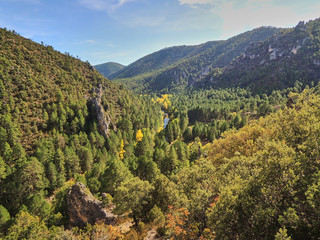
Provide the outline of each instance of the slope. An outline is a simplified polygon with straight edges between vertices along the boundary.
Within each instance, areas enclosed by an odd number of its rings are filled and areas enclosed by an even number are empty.
[[[250,45],[245,52],[229,65],[227,67],[213,70],[209,75],[201,84],[206,86],[215,87],[249,87],[255,92],[259,93],[266,92],[270,92],[274,89],[281,89],[291,87],[298,81],[304,84],[312,85],[320,80],[320,18],[307,23],[301,22],[294,28],[282,30],[281,32],[262,42],[254,43]]]
[[[253,42],[264,40],[280,31],[279,29],[270,27],[262,27],[244,33],[224,41],[214,41],[195,46],[185,47],[174,47],[162,50],[156,53],[143,58],[123,69],[121,72],[123,72],[130,69],[130,74],[127,75],[118,73],[111,78],[117,81],[126,84],[130,89],[134,89],[138,91],[145,90],[157,91],[162,89],[173,90],[179,90],[183,89],[187,86],[191,86],[196,82],[205,77],[213,68],[226,66],[229,63],[249,46]],[[161,56],[163,52],[166,53],[166,64],[162,64],[160,63],[158,68],[148,67],[147,62],[160,62],[164,60],[158,60],[153,56]],[[178,58],[174,57],[173,61],[167,60],[171,52],[175,52],[176,50],[181,48],[189,50]],[[145,67],[143,71],[138,69],[143,62]],[[176,54],[171,53],[175,57]]]
[[[119,71],[125,67],[124,65],[118,63],[112,62],[108,62],[106,63],[105,63],[97,65],[94,66],[96,70],[97,70],[104,76],[108,78],[109,77],[113,74]]]
[[[41,45],[24,38],[20,36],[13,31],[8,31],[5,29],[0,29],[0,94],[1,102],[0,106],[1,120],[1,126],[7,126],[6,132],[12,131],[16,132],[16,137],[25,149],[32,150],[39,139],[48,135],[53,129],[57,128],[66,134],[70,134],[70,132],[76,132],[83,128],[87,117],[89,117],[87,107],[88,101],[96,96],[95,90],[99,85],[103,92],[102,101],[110,122],[115,122],[122,111],[121,107],[119,103],[122,98],[134,98],[131,94],[115,85],[101,75],[87,62],[83,62],[67,54],[62,54],[52,48],[54,47]]]
[[[11,31],[0,29],[0,167],[0,236],[2,240],[3,227],[9,227],[3,225],[2,216],[3,211],[14,219],[17,213],[37,216],[49,223],[56,213],[59,218],[51,224],[59,226],[69,224],[66,206],[66,196],[69,185],[75,182],[84,182],[93,193],[102,192],[112,193],[121,181],[113,180],[117,177],[125,179],[131,176],[127,166],[121,161],[124,157],[128,159],[134,157],[136,143],[135,135],[138,130],[143,129],[143,134],[151,138],[159,130],[162,119],[159,105],[151,101],[151,97],[144,97],[136,96],[105,78],[100,74],[87,62],[83,62],[67,54],[62,54],[51,47],[38,44]],[[113,171],[111,165],[116,169],[113,176],[109,171]],[[34,236],[25,237],[29,239],[40,239]],[[15,240],[20,237],[10,237]],[[20,234],[13,230],[13,234]]]
[[[143,73],[152,72],[168,66],[173,64],[182,59],[194,51],[198,46],[179,46],[177,47],[172,47],[163,49],[154,53],[148,55],[138,60],[112,75],[110,78],[111,79],[128,78],[143,74]]]

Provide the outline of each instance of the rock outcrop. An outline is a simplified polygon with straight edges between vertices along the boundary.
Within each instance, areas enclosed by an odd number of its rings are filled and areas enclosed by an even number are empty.
[[[102,207],[102,202],[94,198],[90,191],[81,183],[77,183],[73,185],[67,196],[67,202],[70,225],[73,227],[78,227],[82,228],[86,226],[87,223],[93,224],[98,221],[102,221],[108,224],[113,224],[116,219],[116,215]]]
[[[109,115],[105,110],[101,102],[101,100],[103,93],[102,86],[100,85],[95,89],[96,97],[91,100],[91,101],[95,107],[96,111],[97,119],[98,121],[99,131],[106,139],[110,133],[109,127],[111,122],[111,119]]]

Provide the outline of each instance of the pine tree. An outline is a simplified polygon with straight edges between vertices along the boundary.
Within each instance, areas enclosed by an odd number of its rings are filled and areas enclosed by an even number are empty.
[[[79,151],[80,153],[80,158],[81,166],[83,171],[87,171],[91,169],[93,164],[93,158],[92,153],[90,149],[83,146],[82,146]]]
[[[143,181],[137,177],[128,180],[122,183],[116,190],[114,200],[116,204],[116,212],[121,214],[130,210],[132,211],[132,216],[136,225],[138,224],[139,220],[146,218],[149,211],[152,207],[151,202],[152,198],[151,194],[154,188],[148,181]]]
[[[137,143],[135,151],[135,155],[138,157],[145,155],[151,156],[152,152],[150,147],[150,143],[149,143],[147,135],[145,134],[142,139],[142,140],[137,142]]]
[[[6,208],[1,205],[0,206],[0,229],[2,232],[5,228],[10,219],[10,214]],[[1,233],[0,235],[1,237]]]
[[[57,187],[61,187],[64,183],[66,181],[65,166],[65,158],[63,152],[59,149],[57,149],[55,155],[55,164],[57,172]]]
[[[112,157],[107,164],[106,168],[104,172],[100,177],[101,187],[101,191],[103,191],[112,195],[114,194],[115,190],[121,183],[122,182],[127,180],[131,178],[132,176],[131,172],[129,170],[124,164],[123,162],[119,160],[117,156],[116,157]]]
[[[189,121],[188,116],[186,112],[185,111],[182,115],[181,113],[179,124],[180,122],[180,126],[181,132],[185,132],[183,131],[187,128]]]
[[[50,162],[47,167],[46,172],[46,176],[50,183],[50,186],[49,187],[50,191],[54,191],[56,189],[57,183],[57,178],[58,174],[56,168],[56,167],[53,162]]]

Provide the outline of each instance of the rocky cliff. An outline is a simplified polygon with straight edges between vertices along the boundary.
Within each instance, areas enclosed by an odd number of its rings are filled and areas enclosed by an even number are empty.
[[[110,115],[106,112],[101,102],[101,99],[103,94],[103,90],[101,85],[100,85],[95,89],[95,93],[96,95],[91,101],[95,107],[96,111],[97,118],[98,122],[99,130],[100,134],[101,134],[106,138],[107,138],[110,132],[109,127],[111,123],[111,119]],[[115,131],[115,125],[113,125]]]
[[[208,87],[234,87],[249,88],[255,93],[270,93],[276,89],[282,89],[294,86],[297,81],[307,85],[312,85],[320,81],[320,50],[319,52],[320,44],[319,38],[320,34],[320,18],[306,23],[300,22],[295,28],[284,29],[277,34],[272,36],[264,41],[251,43],[249,47],[238,57],[231,63],[223,68],[217,69],[213,69],[201,84]]]
[[[86,226],[87,223],[93,224],[99,220],[104,222],[107,224],[112,224],[116,221],[116,216],[112,212],[108,211],[102,206],[102,202],[96,199],[86,187],[81,183],[77,183],[73,185],[67,196],[67,202],[68,210],[70,225],[73,227],[78,227],[82,228]]]
[[[148,55],[124,68],[110,78],[121,83],[127,84],[128,88],[139,91],[144,90],[158,91],[164,89],[174,90],[179,91],[186,88],[195,85],[195,83],[200,82],[215,68],[223,68],[232,62],[234,58],[238,57],[252,42],[263,41],[272,36],[280,31],[280,29],[269,27],[262,27],[238,35],[227,40],[213,41],[207,42],[203,44],[191,46],[181,46],[164,49],[152,54]]]

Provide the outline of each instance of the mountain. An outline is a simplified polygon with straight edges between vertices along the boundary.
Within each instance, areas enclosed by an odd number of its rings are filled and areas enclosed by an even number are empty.
[[[97,70],[104,76],[108,78],[109,77],[113,74],[119,71],[125,67],[124,65],[118,63],[112,62],[108,62],[106,63],[105,63],[97,65],[94,66],[96,70]]]
[[[165,68],[178,62],[183,59],[190,57],[197,53],[200,46],[195,44],[194,46],[179,46],[166,48],[156,52],[148,55],[136,61],[120,71],[112,75],[110,79],[128,78],[143,74],[144,73],[154,72],[154,71]],[[206,47],[214,46],[217,42],[207,42]]]
[[[201,84],[212,87],[248,87],[255,92],[270,92],[274,89],[281,89],[293,86],[298,81],[304,84],[312,85],[320,80],[320,18],[306,23],[300,22],[296,27],[289,29],[285,29],[273,36],[262,42],[257,42],[253,43],[238,57],[230,64],[224,68],[214,69],[204,80]]]
[[[13,31],[8,31],[4,29],[0,29],[0,49],[1,53],[0,62],[0,72],[1,114],[8,116],[12,125],[16,125],[16,133],[19,138],[21,144],[28,150],[32,150],[39,139],[48,135],[51,130],[60,125],[59,129],[67,129],[72,132],[71,128],[76,129],[83,128],[85,117],[79,112],[83,112],[86,107],[87,101],[94,98],[96,94],[94,90],[99,86],[105,94],[103,102],[108,102],[108,106],[112,106],[112,113],[110,114],[110,121],[115,121],[121,112],[118,102],[120,98],[125,97],[128,93],[106,79],[87,62],[83,62],[67,54],[62,54],[52,48],[54,47],[41,45],[24,38],[18,35]],[[63,114],[63,120],[59,119]],[[110,112],[110,107],[107,112]]]
[[[118,82],[125,83],[130,89],[134,89],[138,91],[145,90],[178,89],[184,88],[188,85],[192,85],[197,81],[205,76],[214,68],[226,66],[235,58],[241,54],[253,42],[262,41],[279,32],[280,29],[269,27],[261,27],[236,36],[227,40],[219,41],[213,41],[198,45],[192,46],[183,46],[167,48],[142,58],[133,63],[110,77]]]
[[[7,239],[42,239],[57,238],[48,236],[47,226],[62,226],[61,231],[70,224],[67,202],[67,195],[71,186],[78,182],[84,183],[93,194],[105,192],[112,195],[121,182],[133,176],[129,169],[129,163],[122,159],[132,159],[132,165],[136,165],[135,146],[138,145],[145,152],[144,146],[136,143],[135,133],[142,129],[144,135],[152,140],[161,126],[162,118],[160,105],[147,96],[136,96],[104,77],[88,63],[57,51],[51,46],[36,43],[19,35],[14,31],[0,28],[0,185],[0,239],[4,239],[4,234],[8,233]],[[38,235],[32,230],[27,233],[14,230],[14,224],[22,220],[36,225],[42,221],[40,229],[45,231]]]
[[[188,91],[183,91],[159,96],[144,94],[135,95],[103,77],[94,67],[67,54],[62,54],[51,47],[38,44],[5,29],[0,30],[0,239],[248,239],[319,239],[320,235],[320,154],[319,147],[320,125],[320,85],[303,89],[300,83],[295,83],[295,87],[274,91],[269,95],[252,93],[250,88],[257,82],[267,89],[267,85],[253,69],[260,66],[270,65],[270,75],[289,65],[280,65],[289,61],[303,66],[293,74],[313,74],[318,64],[319,53],[318,21],[312,21],[306,24],[300,23],[296,28],[283,30],[277,35],[260,42],[253,43],[238,57],[231,59],[237,48],[226,41],[212,42],[213,50],[202,50],[206,44],[193,50],[183,59],[174,64],[177,68],[186,61],[185,69],[196,69],[199,54],[213,58],[212,66],[217,66],[196,81],[191,78],[184,86],[198,87]],[[174,82],[168,82],[173,90],[178,87]],[[227,88],[242,85],[248,88]],[[228,55],[218,53],[223,48]],[[234,71],[234,78],[226,78]],[[169,58],[160,63],[164,66]],[[250,69],[255,76],[248,75]],[[157,68],[155,63],[149,67]]]
[[[131,64],[118,73],[114,74],[111,78],[138,92],[145,91],[156,91],[175,92],[192,88],[226,88],[233,87],[250,88],[253,93],[271,93],[272,90],[293,87],[295,83],[312,86],[320,80],[320,55],[319,50],[320,18],[306,23],[300,22],[296,27],[287,29],[280,29],[269,27],[263,27],[252,30],[223,41],[209,42],[201,45],[186,47],[176,47],[168,48],[147,56]],[[154,66],[153,61],[157,61],[161,64],[158,68]],[[180,52],[185,49],[184,55]],[[173,60],[171,65],[168,59]],[[174,60],[169,58],[174,55]],[[162,60],[161,56],[165,56]]]

